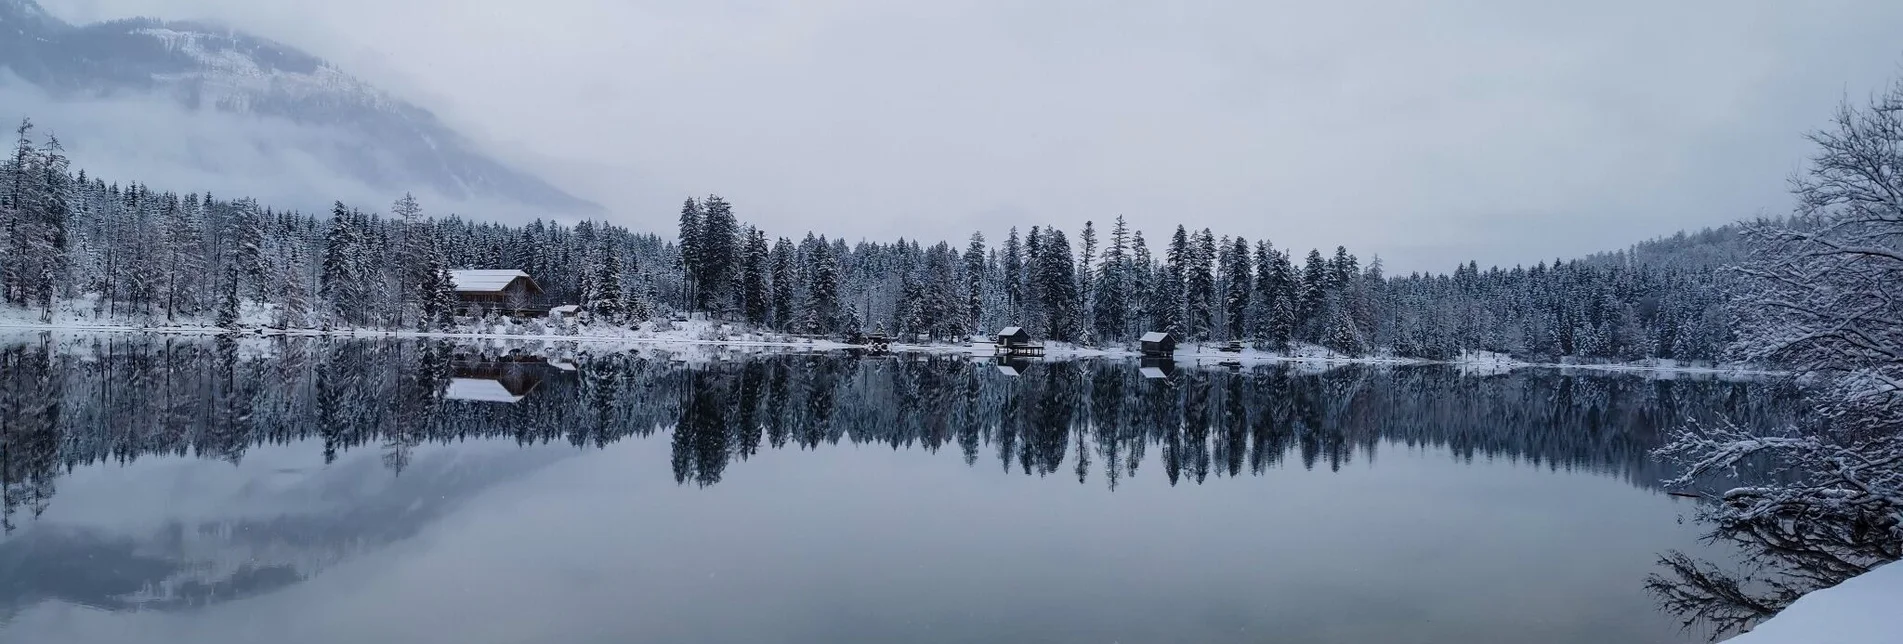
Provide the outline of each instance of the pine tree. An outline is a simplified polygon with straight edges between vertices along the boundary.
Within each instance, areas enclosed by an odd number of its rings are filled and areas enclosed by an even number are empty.
[[[728,313],[739,309],[741,304],[737,288],[741,274],[741,231],[730,204],[717,195],[711,195],[702,201],[704,216],[700,242],[702,273],[699,283],[700,308],[717,313]]]
[[[839,265],[830,245],[822,238],[816,239],[810,232],[803,243],[805,254],[808,289],[803,326],[808,333],[827,334],[841,331],[839,289]]]
[[[1088,314],[1094,309],[1093,300],[1095,293],[1095,272],[1092,265],[1096,260],[1097,238],[1093,221],[1087,221],[1079,236],[1080,252],[1077,257],[1075,274],[1077,283],[1078,299],[1076,308],[1084,317],[1083,322],[1078,325],[1079,339],[1086,342],[1093,342],[1095,326]]]
[[[1216,243],[1210,229],[1204,229],[1196,238],[1190,252],[1190,260],[1185,277],[1185,298],[1184,321],[1190,338],[1197,340],[1206,340],[1210,338],[1215,320],[1214,302],[1216,294],[1216,285],[1212,267],[1216,252]]]
[[[421,316],[418,322],[418,328],[424,330],[439,328],[447,324],[456,304],[456,299],[444,257],[438,244],[430,243],[425,247],[426,253],[423,269],[419,273],[419,291],[421,295]]]
[[[1168,323],[1163,329],[1179,337],[1187,339],[1192,335],[1194,327],[1189,320],[1187,285],[1193,267],[1195,255],[1191,239],[1186,229],[1180,224],[1172,237],[1167,250],[1165,270],[1159,285],[1170,290],[1167,294],[1159,293],[1159,298],[1154,304],[1168,306],[1167,317]],[[1164,296],[1168,298],[1167,305],[1163,300]]]
[[[698,297],[697,288],[702,280],[705,270],[703,266],[703,218],[701,205],[694,198],[687,198],[682,207],[679,220],[679,238],[678,242],[680,266],[683,275],[682,286],[682,306],[691,311],[697,308]]]
[[[601,269],[596,278],[594,298],[590,303],[590,310],[612,324],[624,321],[624,316],[629,313],[628,296],[623,285],[623,275],[625,268],[620,251],[610,243],[604,242],[598,254],[602,258]]]
[[[169,196],[165,207],[164,218],[165,279],[164,296],[166,319],[174,322],[179,313],[193,313],[197,311],[197,288],[204,265],[195,195],[182,204],[175,196]]]
[[[1304,340],[1319,341],[1325,320],[1325,309],[1329,294],[1329,273],[1326,263],[1318,249],[1312,249],[1305,260],[1299,287],[1300,297],[1300,305],[1297,310],[1296,322],[1297,334]]]
[[[1264,337],[1274,349],[1286,349],[1299,327],[1302,312],[1298,278],[1288,253],[1270,250],[1270,264],[1266,270],[1268,274],[1266,283],[1260,287],[1271,302],[1267,307],[1269,319]]]
[[[1052,228],[1045,230],[1038,243],[1037,262],[1033,275],[1043,300],[1042,305],[1045,331],[1051,339],[1065,342],[1078,340],[1080,323],[1078,288],[1070,247],[1063,230]]]
[[[742,264],[742,293],[744,314],[748,323],[758,327],[765,327],[770,319],[772,306],[770,288],[770,250],[763,232],[750,226],[745,236],[747,241]]]
[[[1008,309],[1005,317],[1017,324],[1022,324],[1022,318],[1024,298],[1024,285],[1023,253],[1017,228],[1013,226],[1010,230],[1003,248],[1001,281]]]
[[[1224,275],[1225,284],[1222,309],[1226,326],[1225,330],[1229,339],[1242,339],[1246,333],[1245,324],[1250,302],[1252,286],[1248,243],[1243,237],[1235,237],[1223,252],[1227,255],[1226,268]]]
[[[421,281],[418,274],[426,260],[421,230],[423,219],[421,206],[412,194],[406,192],[403,197],[394,202],[391,212],[399,229],[399,240],[396,266],[393,271],[398,305],[399,324],[417,314],[420,304],[417,288]]]
[[[794,307],[799,289],[795,247],[789,239],[781,237],[776,242],[772,251],[772,303],[774,327],[785,332],[793,329],[796,316]]]
[[[1131,294],[1129,315],[1135,322],[1139,334],[1155,330],[1167,330],[1169,326],[1159,319],[1154,298],[1159,274],[1154,258],[1141,231],[1134,231],[1131,240],[1130,283],[1129,290]]]
[[[362,303],[357,296],[360,291],[358,265],[355,255],[359,241],[358,232],[350,210],[341,201],[335,202],[324,246],[324,253],[319,280],[319,295],[325,299],[330,311],[341,317],[354,318]]]
[[[270,263],[266,255],[266,224],[264,216],[255,200],[245,198],[234,202],[234,216],[236,220],[236,245],[234,259],[244,294],[259,300],[266,296],[265,289]]]
[[[216,317],[215,325],[219,328],[226,329],[237,329],[240,318],[240,305],[239,292],[240,288],[239,271],[236,264],[226,264],[225,277],[222,283],[222,296]]]
[[[1126,334],[1130,305],[1130,269],[1128,253],[1128,228],[1123,216],[1119,215],[1112,229],[1109,243],[1104,249],[1096,280],[1096,289],[1091,312],[1096,337],[1100,342],[1123,338]]]
[[[966,307],[963,313],[965,331],[969,333],[982,333],[982,316],[984,305],[984,287],[987,270],[985,239],[981,232],[973,232],[963,258],[965,283]]]

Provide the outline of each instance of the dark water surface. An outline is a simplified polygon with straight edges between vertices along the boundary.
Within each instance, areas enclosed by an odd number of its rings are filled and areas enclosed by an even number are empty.
[[[0,339],[0,404],[6,531],[0,542],[0,642],[1125,642],[1678,642],[1704,639],[1661,610],[1643,584],[1667,549],[1705,554],[1689,505],[1656,489],[1667,473],[1647,455],[1668,428],[1688,418],[1776,423],[1791,412],[1769,384],[1526,371],[1468,375],[1450,367],[1179,369],[1147,379],[1133,362],[1084,361],[1020,364],[1017,375],[969,358],[656,351],[585,355],[582,347],[540,347],[511,363],[504,347],[311,339],[244,340],[34,334]]]

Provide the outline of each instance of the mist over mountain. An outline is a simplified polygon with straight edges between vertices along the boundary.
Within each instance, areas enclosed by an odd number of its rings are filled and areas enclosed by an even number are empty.
[[[602,208],[485,152],[428,111],[397,98],[295,48],[218,25],[139,18],[75,25],[49,14],[33,0],[0,0],[0,101],[7,105],[0,118],[30,117],[53,133],[76,132],[62,142],[100,174],[164,182],[182,181],[274,199],[283,205],[317,209],[337,199],[384,202],[410,190],[438,206],[513,218],[599,214]]]

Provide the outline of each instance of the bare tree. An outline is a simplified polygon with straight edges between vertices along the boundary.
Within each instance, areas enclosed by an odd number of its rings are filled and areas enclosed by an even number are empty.
[[[1809,136],[1820,147],[1810,169],[1792,181],[1799,208],[1789,220],[1756,222],[1744,228],[1751,258],[1740,268],[1742,290],[1731,307],[1738,321],[1734,357],[1783,366],[1804,386],[1817,412],[1802,425],[1766,432],[1730,426],[1687,428],[1657,454],[1683,468],[1667,488],[1689,489],[1715,478],[1753,472],[1749,483],[1705,492],[1698,518],[1714,527],[1707,538],[1744,546],[1744,569],[1735,575],[1673,551],[1660,559],[1669,572],[1652,576],[1646,584],[1667,608],[1685,616],[1687,626],[1702,623],[1716,626],[1715,638],[1769,617],[1809,591],[1829,587],[1903,555],[1903,81],[1862,107],[1843,105],[1829,128]]]

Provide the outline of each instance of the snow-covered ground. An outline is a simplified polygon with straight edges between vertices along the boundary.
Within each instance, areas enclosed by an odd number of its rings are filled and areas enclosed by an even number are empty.
[[[1903,641],[1903,565],[1892,563],[1853,578],[1834,587],[1813,592],[1800,598],[1780,613],[1749,632],[1728,640],[1726,644],[1895,644]]]
[[[625,348],[643,345],[683,346],[706,345],[813,350],[840,350],[854,347],[843,342],[749,329],[744,325],[709,320],[699,315],[685,321],[653,320],[632,327],[545,319],[470,324],[449,332],[394,331],[373,329],[272,329],[265,326],[275,315],[272,310],[248,302],[241,308],[240,323],[252,335],[324,335],[372,338],[444,338],[477,341],[527,341],[607,343]],[[1689,375],[1720,376],[1757,376],[1775,373],[1734,366],[1689,366],[1666,360],[1608,364],[1561,364],[1526,362],[1501,353],[1470,351],[1453,360],[1441,362],[1385,355],[1353,357],[1316,345],[1299,343],[1282,353],[1246,347],[1239,352],[1220,351],[1221,344],[1180,344],[1173,358],[1180,365],[1250,365],[1293,362],[1317,369],[1350,364],[1398,365],[1453,364],[1469,375],[1501,375],[1520,368],[1559,368],[1563,370],[1643,373],[1657,377]],[[0,306],[0,329],[51,329],[100,332],[216,334],[229,332],[205,320],[141,323],[95,315],[92,301],[76,300],[59,304],[51,322],[43,322],[40,311]],[[1059,359],[1103,357],[1125,359],[1142,357],[1135,345],[1090,347],[1054,342],[1045,343],[1045,357]],[[991,356],[997,349],[984,337],[958,343],[892,343],[892,351]]]

